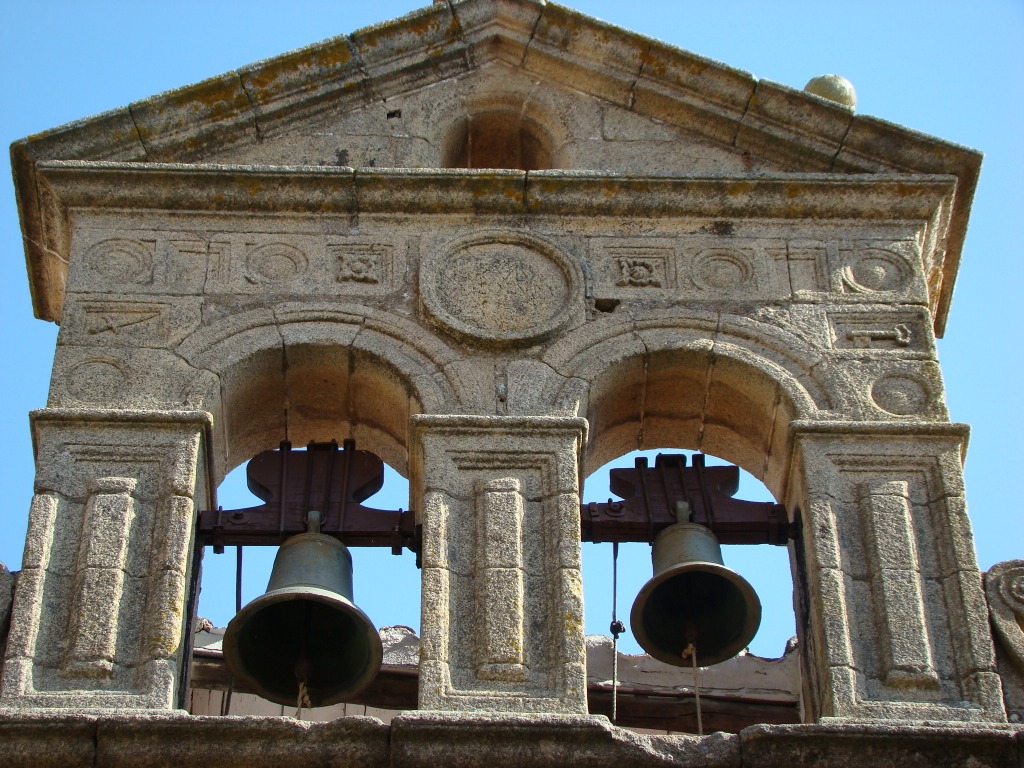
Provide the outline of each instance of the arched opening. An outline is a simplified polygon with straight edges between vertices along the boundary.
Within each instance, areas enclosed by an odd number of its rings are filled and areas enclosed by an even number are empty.
[[[296,452],[302,451],[308,442],[355,441],[356,450],[370,451],[385,461],[383,489],[360,502],[363,507],[392,511],[409,508],[407,431],[411,415],[423,411],[412,376],[392,362],[397,353],[380,345],[371,352],[354,344],[342,344],[336,327],[326,323],[318,328],[306,326],[300,340],[288,343],[292,335],[286,329],[284,346],[277,331],[260,328],[250,336],[267,343],[253,343],[240,355],[220,360],[220,418],[216,425],[217,473],[225,475],[218,488],[218,502],[226,511],[264,504],[247,490],[247,461],[262,451],[274,451],[286,439]],[[420,593],[416,556],[406,549],[397,558],[387,546],[351,547],[353,601],[376,628],[402,625],[418,633]],[[236,613],[236,546],[229,546],[222,556],[205,547],[198,615],[223,629]],[[241,606],[264,594],[278,548],[274,546],[244,546]],[[293,712],[240,690],[233,704],[228,693],[232,684],[216,681],[206,695],[211,699],[219,695],[219,705],[201,704],[191,710],[203,714],[219,711],[289,714]],[[305,719],[328,719],[346,714],[377,714],[362,703],[349,712],[345,703],[307,712]],[[219,632],[205,638],[216,646]],[[228,674],[218,658],[220,676]]]
[[[654,467],[656,453],[701,452],[712,463],[734,464],[745,470],[736,499],[785,503],[790,455],[790,422],[807,413],[814,403],[798,377],[774,360],[759,356],[754,345],[740,345],[730,340],[701,338],[694,331],[666,331],[645,336],[643,345],[614,336],[581,357],[577,373],[590,382],[585,413],[591,426],[585,458],[587,476],[583,501],[605,502],[610,498],[607,473],[609,466],[631,467],[640,450]],[[723,563],[752,585],[762,604],[762,626],[749,645],[751,654],[708,669],[703,678],[713,689],[726,671],[725,699],[747,685],[772,691],[787,702],[786,722],[800,722],[803,692],[799,655],[790,652],[789,639],[798,634],[793,585],[798,584],[794,555],[795,543],[786,546],[764,544],[723,546]],[[608,636],[611,617],[612,545],[590,544],[584,545],[584,579],[587,632]],[[620,545],[617,617],[628,625],[634,597],[653,575],[650,543]],[[629,629],[619,640],[620,667],[643,678],[660,670],[679,670],[679,678],[665,678],[674,695],[688,695],[687,671],[643,657],[621,657],[642,652]],[[596,363],[594,359],[615,360],[611,365]],[[766,722],[767,709],[754,717]]]
[[[792,398],[792,382],[781,383],[781,371],[771,371],[771,366],[742,349],[718,342],[713,345],[698,341],[690,345],[666,349],[654,349],[620,359],[615,365],[589,373],[591,384],[586,414],[591,428],[584,463],[593,469],[631,451],[670,448],[699,451],[739,466],[765,484],[774,497],[783,502],[790,450],[789,426],[803,407]]]
[[[796,633],[793,605],[791,570],[789,552],[785,546],[724,544],[722,548],[724,564],[741,575],[754,587],[763,608],[760,627],[749,647],[751,653],[764,658],[778,658],[784,655],[788,642]],[[586,633],[590,635],[607,635],[612,614],[612,547],[607,543],[588,543],[583,544]],[[651,544],[638,542],[620,544],[617,566],[616,616],[627,625],[627,632],[619,637],[619,653],[644,654],[629,625],[630,609],[638,592],[652,576]],[[675,449],[633,451],[617,458],[591,472],[584,485],[583,502],[606,502],[609,498],[609,470],[618,467],[632,467],[637,457],[646,457],[653,467],[658,453],[681,453]],[[749,473],[741,470],[740,487],[735,498],[758,502],[776,502],[766,487]],[[729,463],[712,456],[706,456],[709,467]]]
[[[444,143],[443,166],[452,168],[540,170],[553,168],[552,142],[550,137],[537,122],[517,111],[500,109],[472,114],[461,120],[451,129]]]
[[[410,381],[386,360],[354,348],[327,343],[306,342],[261,349],[221,372],[223,431],[225,465],[222,471],[229,471],[261,451],[275,449],[283,439],[300,448],[311,441],[354,439],[359,447],[374,452],[400,472],[407,472],[407,433],[410,416],[423,410]]]

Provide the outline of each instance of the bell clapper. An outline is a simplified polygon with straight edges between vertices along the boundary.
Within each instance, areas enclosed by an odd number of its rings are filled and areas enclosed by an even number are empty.
[[[694,686],[695,702],[698,731],[698,736],[703,737],[703,732],[700,696],[699,669],[697,665],[697,651],[695,643],[691,640],[682,653],[682,659],[691,658],[694,678]]]
[[[301,648],[293,668],[298,690],[295,719],[300,719],[303,707],[311,707],[307,686],[311,670],[311,664],[308,651],[309,641],[312,625],[312,609],[310,604],[306,602],[304,612],[303,629],[301,635]],[[316,510],[310,510],[307,515],[307,533],[320,533],[321,513]]]

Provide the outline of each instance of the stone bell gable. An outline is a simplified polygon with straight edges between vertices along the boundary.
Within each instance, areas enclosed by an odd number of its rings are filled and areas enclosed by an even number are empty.
[[[944,327],[980,164],[980,154],[853,111],[845,107],[606,24],[563,7],[534,0],[466,1],[433,5],[401,18],[320,43],[14,143],[12,153],[37,317],[60,320],[66,265],[59,256],[67,247],[59,220],[49,216],[44,168],[50,163],[69,160],[200,165],[289,166],[432,169],[466,167],[587,170],[604,174],[734,176],[781,173],[956,176],[955,192],[939,212],[941,235],[928,249],[924,272],[937,335]]]
[[[47,406],[31,416],[38,474],[0,681],[0,725],[37,750],[39,717],[88,751],[95,726],[130,755],[133,743],[159,744],[187,763],[211,745],[231,740],[238,761],[271,733],[315,763],[329,753],[364,764],[499,764],[529,753],[534,764],[592,764],[618,755],[655,764],[789,765],[803,750],[878,765],[871,743],[905,756],[921,748],[952,766],[983,750],[993,765],[1018,749],[1006,722],[1003,679],[997,661],[967,515],[962,466],[969,428],[949,421],[934,339],[943,332],[980,163],[978,154],[535,0],[454,0],[15,143],[12,156],[36,315],[61,323]],[[217,508],[215,488],[231,469],[282,442],[355,442],[408,476],[422,564],[418,707],[391,722],[342,720],[322,728],[183,715],[202,539],[196,515]],[[800,651],[802,725],[693,739],[628,735],[588,712],[581,574],[581,483],[591,468],[638,448],[699,449],[740,465],[763,481],[786,511]]]

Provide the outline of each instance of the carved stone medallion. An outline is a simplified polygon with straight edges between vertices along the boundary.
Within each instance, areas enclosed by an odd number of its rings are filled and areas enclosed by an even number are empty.
[[[891,292],[901,290],[911,278],[911,268],[898,254],[878,249],[868,249],[856,254],[843,271],[843,282],[848,290],[857,293]]]
[[[748,256],[740,251],[728,249],[711,249],[700,252],[694,259],[692,266],[692,277],[698,287],[714,291],[730,291],[744,286],[751,281],[753,274],[753,266]]]
[[[884,375],[875,381],[871,389],[871,397],[880,408],[889,413],[900,416],[906,416],[921,413],[928,408],[930,397],[928,390],[924,384],[915,377],[902,374]]]
[[[127,389],[128,375],[122,363],[109,358],[94,358],[77,362],[66,374],[66,386],[69,393],[77,399],[86,402],[113,402]]]
[[[1012,560],[1000,563],[992,567],[986,575],[985,584],[991,618],[999,648],[1022,675],[1024,675],[1024,560]]]
[[[152,278],[154,263],[154,242],[122,238],[114,238],[97,243],[85,255],[86,262],[92,271],[104,280],[113,283],[139,284],[149,282]]]
[[[250,283],[275,283],[284,282],[302,274],[307,270],[308,262],[305,254],[295,246],[284,243],[269,243],[252,249],[248,252],[246,260],[247,265],[246,278]]]
[[[421,297],[426,314],[436,324],[461,339],[511,346],[531,343],[550,336],[567,322],[576,303],[572,299],[579,294],[580,279],[569,259],[551,244],[537,238],[514,232],[489,231],[459,240],[428,258],[421,273]]]

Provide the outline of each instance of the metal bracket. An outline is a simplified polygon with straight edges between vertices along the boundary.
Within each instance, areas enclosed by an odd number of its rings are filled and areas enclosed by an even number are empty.
[[[722,544],[764,544],[785,545],[796,536],[796,526],[789,522],[784,506],[769,502],[754,502],[731,498],[739,488],[739,468],[735,466],[706,466],[703,454],[694,454],[692,466],[688,467],[686,454],[659,454],[652,469],[645,457],[637,457],[633,469],[613,469],[610,473],[610,491],[623,500],[583,504],[581,510],[581,531],[584,542],[652,542],[657,533],[676,522],[677,502],[685,502],[689,508],[689,521],[708,527]]]
[[[376,493],[383,485],[383,461],[373,453],[356,449],[353,441],[346,440],[340,449],[337,442],[310,443],[305,451],[293,451],[289,442],[283,442],[279,450],[261,452],[247,464],[248,488],[266,503],[244,509],[204,511],[199,514],[199,538],[201,546],[212,546],[218,554],[228,545],[280,545],[285,539],[305,531],[307,511],[316,509],[322,513],[321,532],[333,536],[349,546],[389,546],[396,555],[404,549],[420,552],[421,530],[412,511],[373,509],[359,503]],[[780,504],[744,501],[732,497],[738,488],[739,468],[734,466],[705,466],[705,456],[696,453],[689,468],[685,454],[659,454],[652,469],[644,457],[637,458],[634,469],[612,469],[610,491],[623,500],[581,505],[581,535],[584,542],[652,542],[657,533],[676,522],[677,503],[689,505],[689,521],[708,526],[722,544],[785,544],[795,537],[797,529]]]
[[[355,442],[346,440],[340,450],[336,441],[325,443],[310,442],[305,451],[293,451],[289,442],[283,442],[279,450],[261,452],[250,461],[247,468],[248,488],[265,504],[241,509],[200,512],[198,530],[201,546],[212,546],[218,554],[228,545],[280,545],[285,539],[305,531],[307,512],[314,509],[322,513],[320,532],[333,536],[349,546],[390,546],[396,555],[404,549],[419,550],[413,512],[400,510],[381,510],[363,506],[360,502],[375,494],[383,485],[383,461],[373,453],[355,449]]]

